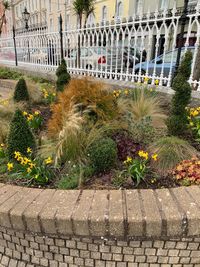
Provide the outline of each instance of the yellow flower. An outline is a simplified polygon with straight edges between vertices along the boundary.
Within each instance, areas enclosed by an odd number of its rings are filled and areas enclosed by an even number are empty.
[[[144,80],[144,82],[148,82],[149,78],[147,77],[145,77]]]
[[[45,162],[47,165],[52,163],[53,161],[51,157],[48,157],[45,161]]]
[[[154,91],[153,90],[153,88],[150,88],[150,92]]]
[[[18,160],[18,159],[21,155],[21,153],[16,151],[14,153],[14,158]]]
[[[152,155],[152,159],[155,161],[159,160],[158,159],[158,155],[157,154],[153,154],[155,155]]]
[[[0,146],[3,147],[5,146],[2,142]]]
[[[36,181],[37,180],[39,176],[39,174],[38,174],[36,175],[35,176]]]
[[[159,80],[157,78],[155,81],[155,85],[159,85]]]
[[[27,149],[27,153],[32,153],[32,150],[29,146]]]
[[[194,125],[194,123],[192,122],[190,122],[190,126],[193,127]]]
[[[7,163],[7,170],[10,171],[13,169],[13,163],[9,163],[11,162]]]
[[[128,95],[130,93],[128,92],[130,91],[126,90],[124,91],[125,95]]]
[[[30,173],[31,172],[31,168],[29,166],[27,169],[27,173]]]
[[[29,163],[29,166],[31,169],[35,167],[36,165],[32,163]]]
[[[51,94],[54,96],[56,96],[56,93]]]
[[[34,116],[31,114],[29,114],[29,116],[27,118],[28,121],[30,121],[34,119]]]
[[[27,165],[30,161],[31,163],[30,159],[29,159],[26,157],[24,157],[23,162],[24,165]]]
[[[140,157],[145,159],[146,160],[147,160],[149,155],[148,156],[148,152],[145,152],[142,150],[138,152],[138,154]]]
[[[127,158],[124,162],[124,164],[131,163],[132,162],[132,158],[128,156],[127,157]]]
[[[27,116],[28,114],[25,110],[23,113],[24,116]]]
[[[37,117],[40,113],[40,111],[35,111],[34,113]]]

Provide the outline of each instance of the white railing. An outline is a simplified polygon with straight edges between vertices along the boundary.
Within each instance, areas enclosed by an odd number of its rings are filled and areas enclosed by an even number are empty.
[[[181,17],[182,11],[178,10],[174,7],[173,9],[160,12],[148,13],[144,15],[134,17],[128,20],[120,20],[94,25],[88,25],[81,29],[72,28],[63,32],[64,57],[66,61],[68,69],[72,74],[83,75],[88,75],[101,78],[128,81],[142,81],[145,77],[149,77],[149,82],[153,84],[157,82],[161,85],[165,85],[170,87],[174,72],[177,56],[177,48],[179,39],[181,24]],[[44,29],[26,32],[16,35],[17,58],[19,66],[25,66],[31,69],[37,69],[47,71],[55,71],[61,59],[60,46],[60,36],[59,32],[48,32]],[[197,54],[200,44],[200,0],[198,0],[198,4],[188,13],[188,19],[185,26],[184,43],[182,50],[182,54],[189,49],[193,52],[192,72],[189,82],[200,90],[200,81],[193,80],[193,75]],[[13,36],[0,38],[0,62],[14,65],[15,59]],[[80,59],[78,55],[80,50]]]

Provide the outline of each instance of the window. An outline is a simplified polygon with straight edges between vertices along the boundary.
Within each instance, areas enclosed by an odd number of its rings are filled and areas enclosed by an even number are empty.
[[[53,30],[53,19],[50,19],[50,32],[54,31]]]
[[[135,14],[138,15],[142,14],[143,10],[143,0],[136,0],[135,9]]]
[[[52,12],[52,2],[53,1],[49,0],[49,11]]]
[[[164,10],[168,8],[169,1],[167,0],[160,0],[159,4],[159,8],[160,10]]]
[[[117,4],[117,17],[120,18],[122,17],[122,12],[123,10],[122,3],[120,0]]]
[[[103,6],[102,11],[102,21],[106,21],[107,19],[107,7],[105,6]]]

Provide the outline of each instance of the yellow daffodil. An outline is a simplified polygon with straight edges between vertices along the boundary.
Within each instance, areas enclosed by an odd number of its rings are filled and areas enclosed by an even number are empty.
[[[30,121],[34,119],[34,116],[31,114],[29,114],[27,118],[28,121]]]
[[[34,113],[37,117],[40,113],[40,111],[35,111]]]
[[[148,160],[148,155],[149,157],[148,152],[145,152],[142,150],[138,152],[139,157],[144,158],[146,160]]]
[[[124,92],[125,95],[128,95],[129,93],[128,89],[127,91],[126,89]]]
[[[27,116],[28,114],[25,110],[23,113],[24,116]]]
[[[35,164],[30,162],[29,165],[29,166],[31,169],[35,167],[36,165]]]
[[[21,156],[21,153],[17,151],[15,151],[14,154],[14,158],[17,159]]]
[[[127,161],[124,161],[125,164],[130,163],[132,162],[132,158],[128,156],[126,160]]]
[[[32,150],[29,146],[27,149],[27,153],[32,153]]]
[[[157,78],[155,81],[155,85],[159,85],[159,80]]]
[[[157,154],[153,154],[155,155],[152,155],[152,159],[155,161],[159,160],[158,159],[158,155]]]
[[[55,97],[56,95],[56,93],[51,94]]]
[[[30,167],[27,168],[27,173],[30,173],[32,171]]]
[[[47,165],[52,163],[53,161],[51,157],[48,157],[45,161],[45,162]]]
[[[3,148],[5,146],[2,142],[0,146]]]
[[[12,170],[14,166],[13,167],[13,163],[8,162],[7,165],[7,170],[10,171]]]
[[[149,80],[148,76],[147,78],[146,76],[144,79],[144,82],[148,82]]]

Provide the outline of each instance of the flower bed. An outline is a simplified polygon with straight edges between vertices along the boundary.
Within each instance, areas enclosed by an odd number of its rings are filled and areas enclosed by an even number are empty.
[[[147,88],[144,84],[138,83],[138,88],[131,90],[126,89],[111,91],[100,83],[93,82],[88,79],[71,80],[65,87],[63,91],[56,91],[54,85],[39,80],[39,92],[37,91],[37,100],[32,95],[33,93],[29,85],[24,99],[24,92],[18,84],[13,99],[6,100],[8,104],[0,106],[0,119],[7,122],[2,124],[1,139],[0,157],[1,163],[1,180],[5,182],[36,187],[47,187],[65,189],[85,188],[96,189],[136,188],[154,188],[173,187],[184,185],[199,184],[200,179],[199,166],[199,143],[200,107],[189,107],[191,95],[191,89],[187,82],[187,77],[181,77],[183,72],[179,72],[174,82],[176,93],[172,101],[171,113],[162,108],[163,104],[156,90],[159,81],[155,81],[153,86]],[[148,83],[148,79],[144,78],[144,83]],[[19,101],[21,96],[24,101]]]

